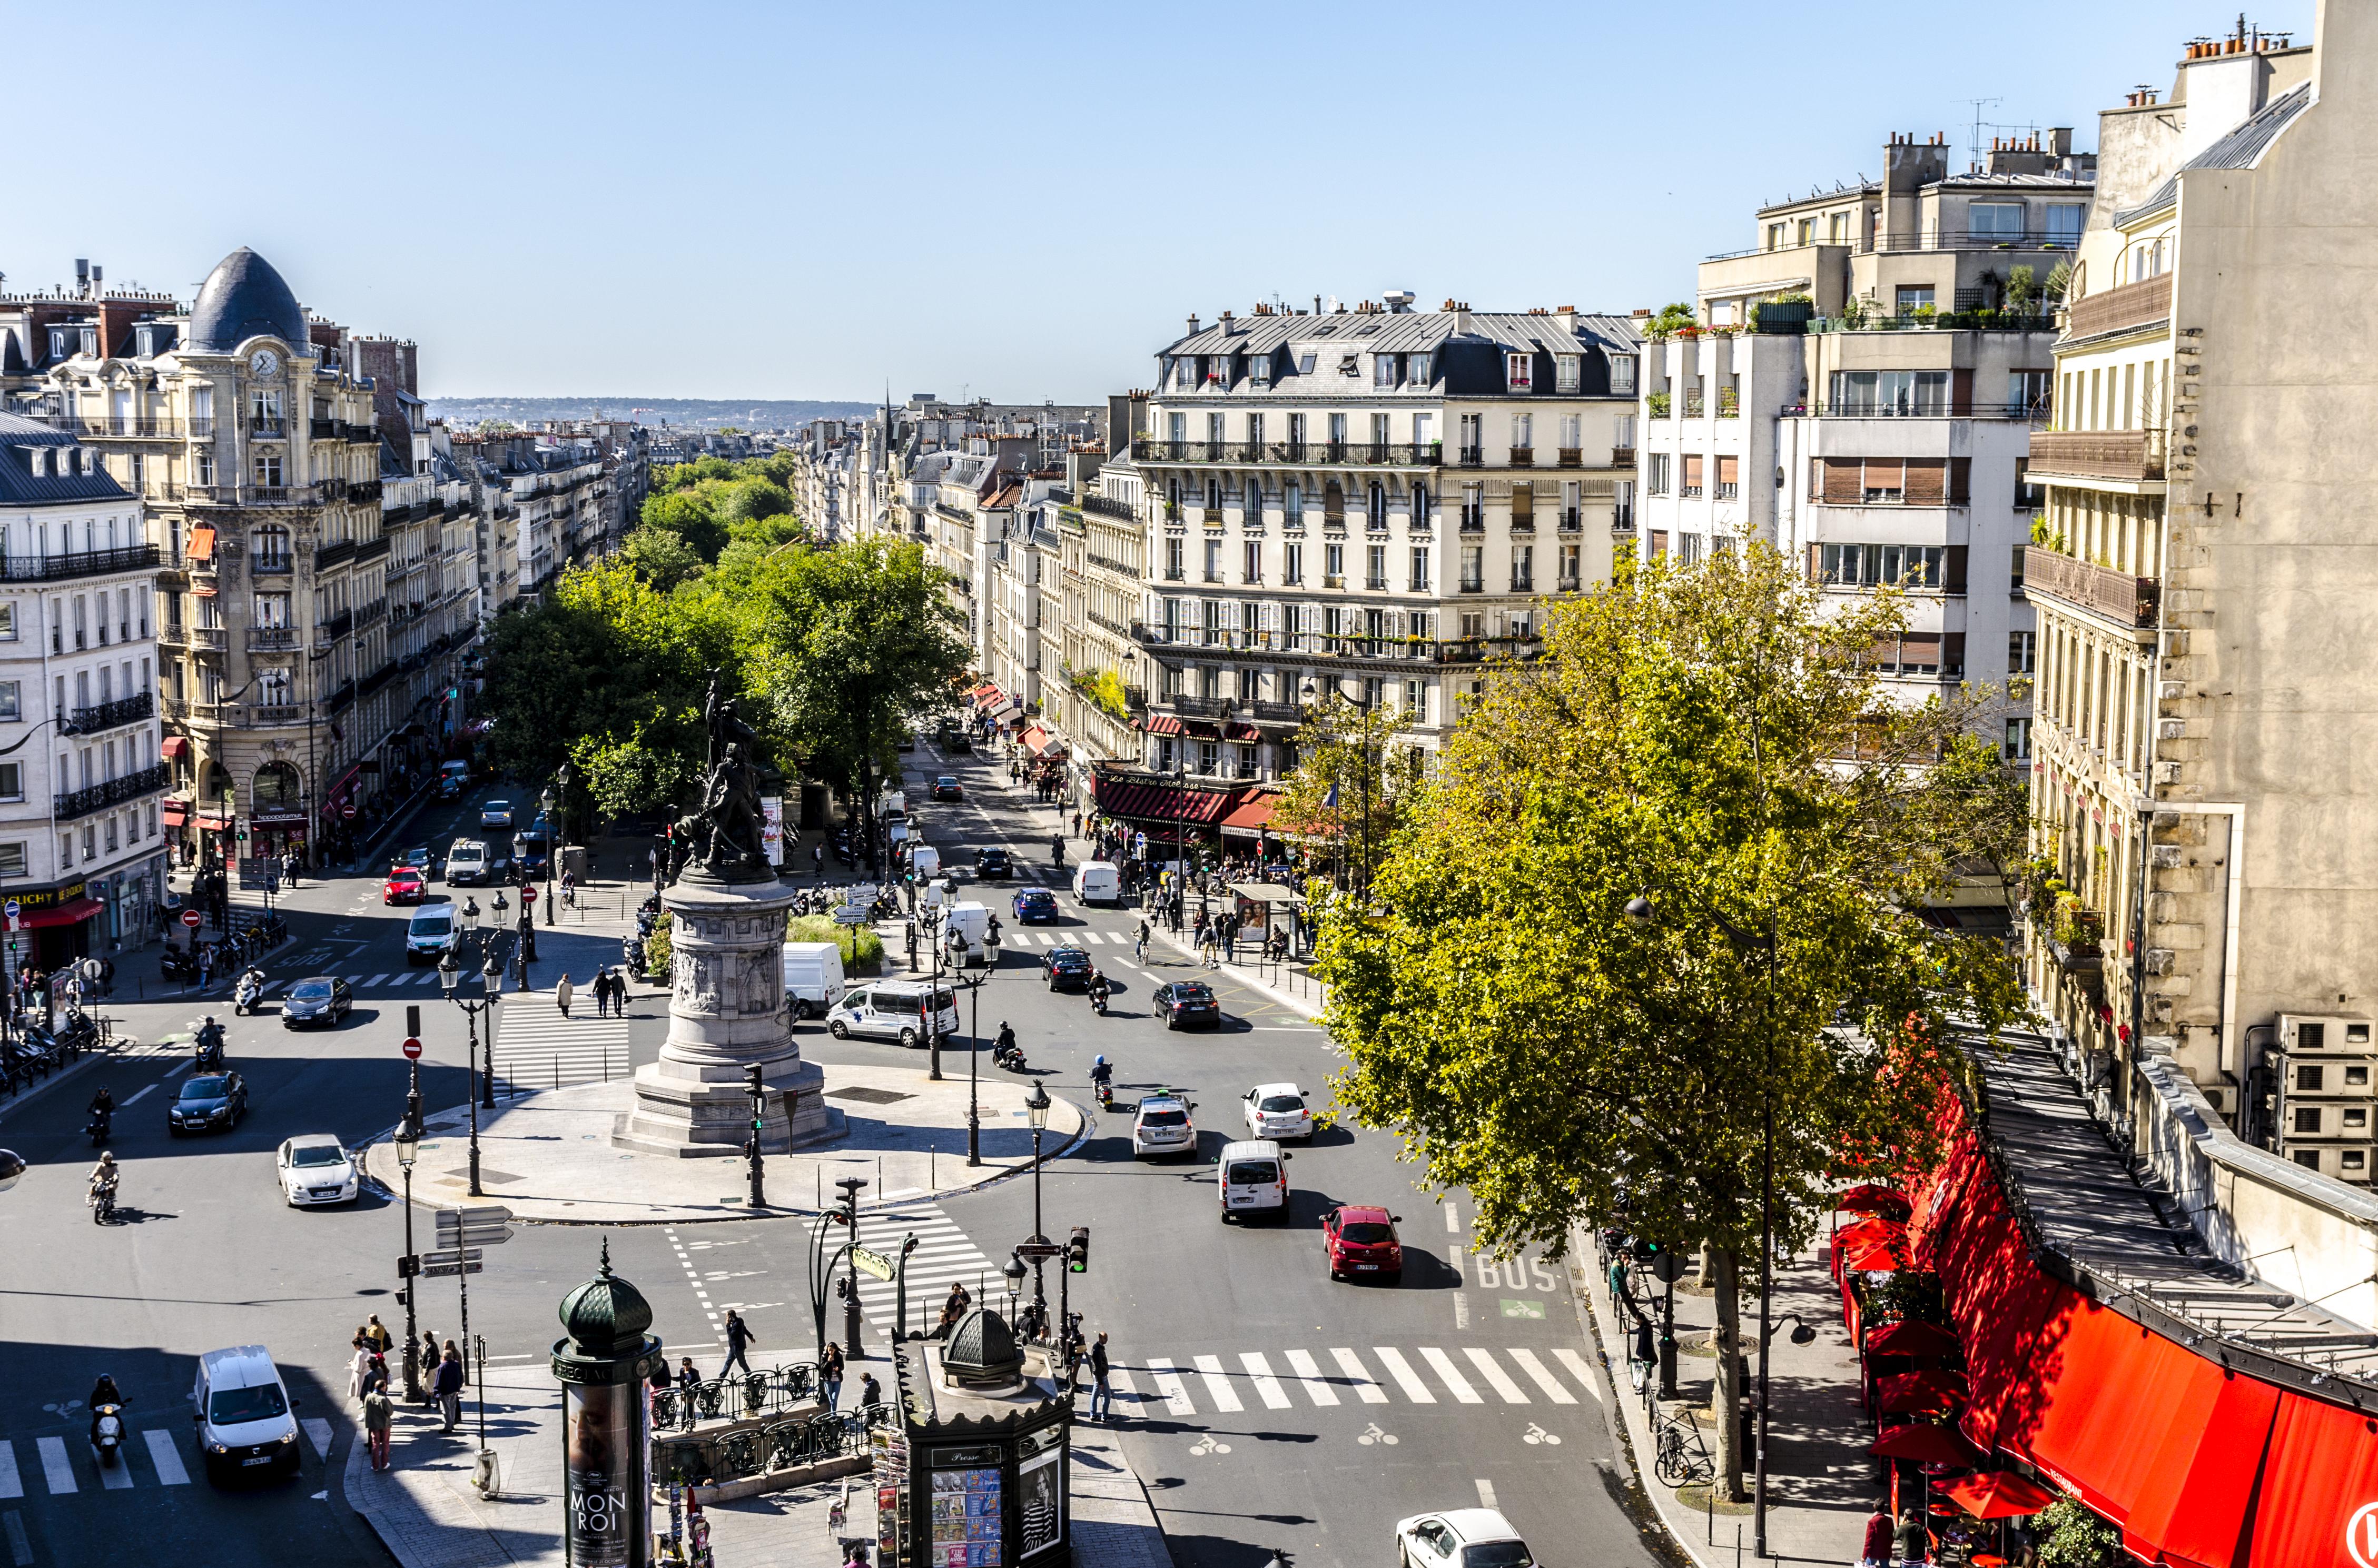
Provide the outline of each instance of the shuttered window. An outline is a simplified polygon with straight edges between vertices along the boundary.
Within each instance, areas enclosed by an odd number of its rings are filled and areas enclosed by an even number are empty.
[[[1734,498],[1738,495],[1739,476],[1739,457],[1731,455],[1721,455],[1716,458],[1716,497],[1721,499]]]
[[[1863,498],[1862,465],[1858,460],[1827,459],[1817,461],[1816,485],[1812,489],[1812,498],[1837,505],[1857,505]]]
[[[1704,471],[1704,458],[1699,454],[1687,454],[1682,457],[1682,475],[1680,495],[1685,497],[1695,497],[1703,495]]]
[[[1904,465],[1904,503],[1911,506],[1937,506],[1945,504],[1946,487],[1945,462],[1937,461],[1910,461]]]
[[[1833,505],[1888,505],[1935,506],[1965,504],[1969,497],[1970,459],[1864,459],[1832,458],[1813,460],[1809,499]]]

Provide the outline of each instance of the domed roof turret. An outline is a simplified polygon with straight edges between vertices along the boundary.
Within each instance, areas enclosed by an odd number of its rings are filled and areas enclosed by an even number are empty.
[[[596,1355],[625,1355],[639,1352],[654,1316],[649,1303],[632,1284],[612,1275],[605,1239],[598,1276],[570,1291],[560,1303],[559,1316],[566,1332],[582,1351]]]
[[[309,341],[306,317],[294,295],[280,273],[268,261],[244,246],[219,262],[201,287],[191,314],[186,345],[196,351],[227,353],[254,336],[271,336],[297,347]]]
[[[1009,1325],[994,1312],[978,1307],[963,1316],[953,1330],[941,1359],[944,1370],[952,1378],[965,1384],[1003,1384],[1015,1382],[1021,1374],[1025,1360]]]

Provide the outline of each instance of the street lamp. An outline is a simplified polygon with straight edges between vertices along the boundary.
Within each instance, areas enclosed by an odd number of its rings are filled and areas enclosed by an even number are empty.
[[[438,965],[438,981],[447,999],[465,1011],[470,1024],[469,1070],[475,1075],[479,1066],[478,1015],[495,1003],[491,994],[476,1003],[463,1000],[457,993],[462,972],[450,948]],[[466,1083],[466,1102],[470,1107],[469,1195],[481,1196],[478,1131],[478,1111],[482,1097],[470,1092]],[[493,1109],[492,1084],[492,1022],[490,1018],[486,1097],[487,1107]]]
[[[1009,1261],[1001,1269],[1005,1284],[1007,1301],[1007,1320],[1012,1329],[1016,1321],[1016,1304],[1027,1271],[1020,1259],[1012,1253]]]
[[[549,788],[541,793],[540,804],[546,828],[547,870],[546,905],[548,928],[554,925],[556,919],[555,878],[560,838],[556,813],[557,799],[554,791]],[[566,795],[567,782],[567,766],[560,770],[561,786]]]
[[[406,1346],[403,1367],[408,1402],[421,1401],[424,1392],[420,1378],[419,1346],[415,1305],[420,1275],[414,1240],[411,1175],[416,1159],[421,1132],[421,1104],[418,1079],[418,1059],[411,1061],[411,1080],[405,1114],[393,1137],[396,1156],[402,1171],[404,1192],[404,1239],[406,1286],[404,1292]]]
[[[978,1168],[982,1163],[979,1149],[979,992],[989,977],[986,974],[968,982],[972,1015],[969,1035],[969,1103],[967,1123],[967,1166]]]
[[[1036,1244],[1046,1244],[1042,1220],[1041,1156],[1042,1136],[1052,1103],[1043,1082],[1036,1079],[1026,1105],[1033,1137],[1034,1170],[1034,1231],[1031,1239]],[[1043,1271],[1044,1260],[1036,1254],[1033,1266],[1036,1310],[1040,1315],[1045,1333],[1045,1282]]]

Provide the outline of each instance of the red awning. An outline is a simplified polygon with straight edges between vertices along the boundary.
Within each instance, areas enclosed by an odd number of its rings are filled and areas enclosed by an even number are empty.
[[[1261,731],[1253,724],[1242,721],[1230,721],[1223,726],[1223,737],[1230,741],[1243,743],[1253,743],[1261,740]]]
[[[1877,1408],[1885,1413],[1940,1411],[1964,1402],[1966,1396],[1965,1378],[1961,1374],[1948,1370],[1928,1370],[1880,1378],[1879,1382],[1879,1401]]]
[[[2371,1433],[2368,1415],[2291,1394],[2282,1394],[2262,1472],[2262,1489],[2255,1517],[2250,1561],[2257,1564],[2332,1563],[2348,1560],[2359,1562],[2378,1562],[2378,1516],[2369,1506],[2378,1500],[2378,1441]]]
[[[197,818],[197,824],[202,831],[225,832],[231,825],[232,820],[218,816],[210,816],[202,814]]]
[[[1141,821],[1206,826],[1213,825],[1228,811],[1235,797],[1231,792],[1201,790],[1100,776],[1094,780],[1094,797],[1099,809],[1107,816]]]
[[[162,755],[169,759],[183,757],[189,753],[190,744],[186,736],[171,736],[164,737],[161,748]]]
[[[2276,1415],[2284,1396],[2277,1388],[2248,1378],[2224,1378],[2210,1362],[2199,1362],[2214,1374],[2211,1388],[2193,1391],[2208,1397],[2210,1406],[2202,1431],[2147,1444],[2159,1452],[2140,1490],[2124,1529],[2125,1546],[2146,1561],[2230,1568],[2257,1474],[2262,1472]],[[2271,1488],[2287,1484],[2284,1470],[2264,1474],[2263,1517],[2275,1506]],[[2365,1450],[2374,1445],[2357,1419],[2354,1433]],[[2258,1557],[2255,1561],[2278,1562],[2287,1559]]]
[[[162,804],[162,820],[164,826],[178,827],[186,825],[187,810],[185,803],[168,800]]]
[[[1174,736],[1208,740],[1219,739],[1219,731],[1214,724],[1200,720],[1184,720],[1172,714],[1149,714],[1141,724],[1146,733],[1162,736]]]
[[[215,552],[217,538],[215,528],[199,524],[192,528],[189,533],[186,553],[190,559],[203,561],[211,559]]]
[[[1936,1356],[1955,1353],[1960,1344],[1952,1333],[1934,1324],[1909,1320],[1876,1326],[1867,1332],[1865,1347],[1868,1355]]]
[[[1911,1461],[1969,1467],[1981,1463],[1983,1456],[1952,1430],[1923,1422],[1890,1428],[1869,1447],[1869,1453],[1879,1456],[1907,1459]]]
[[[1872,1184],[1862,1184],[1849,1189],[1836,1196],[1835,1203],[1839,1210],[1882,1216],[1904,1222],[1908,1216],[1912,1203],[1906,1195],[1892,1188]]]
[[[1220,830],[1227,834],[1242,837],[1258,836],[1273,816],[1280,797],[1272,794],[1255,794],[1248,796],[1223,819]]]
[[[20,916],[19,924],[24,927],[35,928],[76,924],[100,914],[104,907],[99,900],[87,896],[81,896],[50,908],[27,911]]]
[[[2041,1512],[2055,1501],[2055,1496],[2012,1471],[1996,1471],[1935,1483],[1933,1490],[1948,1498],[1973,1517],[1986,1519],[2031,1515]]]

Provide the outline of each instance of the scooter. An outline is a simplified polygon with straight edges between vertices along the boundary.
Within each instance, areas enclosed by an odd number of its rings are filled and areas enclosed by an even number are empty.
[[[995,1046],[992,1053],[994,1065],[1003,1070],[1020,1073],[1027,1071],[1026,1059],[1020,1046],[1003,1047]]]
[[[189,980],[197,978],[198,967],[194,958],[181,950],[168,947],[161,956],[160,966],[162,976],[169,979]]]
[[[123,1435],[122,1406],[112,1403],[102,1403],[93,1407],[93,1426],[92,1445],[97,1452],[102,1468],[114,1468],[117,1463]]]
[[[85,1131],[94,1147],[100,1147],[105,1144],[111,1136],[112,1119],[111,1112],[104,1110],[93,1111]]]
[[[1114,1099],[1112,1086],[1111,1081],[1101,1080],[1096,1085],[1096,1095],[1101,1110],[1111,1110]]]
[[[1101,1017],[1106,1016],[1109,1010],[1109,995],[1106,987],[1102,986],[1093,986],[1089,993],[1090,999],[1095,1014]]]
[[[94,1223],[103,1225],[113,1223],[116,1188],[113,1181],[92,1183],[87,1201],[93,1212]]]
[[[261,999],[263,985],[261,977],[247,972],[241,976],[235,987],[234,999],[235,1015],[245,1015],[253,1012]]]

